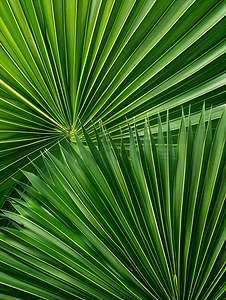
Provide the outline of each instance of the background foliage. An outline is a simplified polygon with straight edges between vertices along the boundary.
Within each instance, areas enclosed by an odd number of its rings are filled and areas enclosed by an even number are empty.
[[[1,191],[11,186],[12,182],[5,183],[12,175],[29,162],[27,156],[33,159],[39,155],[41,149],[48,148],[67,135],[73,127],[81,139],[80,121],[92,135],[91,120],[97,125],[100,119],[104,122],[116,143],[120,135],[119,128],[125,136],[126,116],[128,121],[136,119],[138,128],[142,128],[144,117],[150,116],[150,123],[153,127],[157,122],[157,112],[162,113],[162,117],[166,116],[165,111],[171,108],[171,118],[176,120],[181,116],[181,104],[188,115],[188,103],[192,103],[192,122],[197,124],[199,116],[194,113],[201,111],[204,100],[207,108],[213,107],[212,115],[213,119],[219,118],[223,109],[220,105],[225,103],[225,31],[225,1],[149,1],[100,1],[70,1],[2,0],[1,5],[1,49],[0,130],[1,134],[0,149]],[[179,122],[175,121],[174,130],[179,129]]]
[[[68,297],[67,292],[89,299],[92,293],[87,286],[100,292],[102,296],[94,295],[98,300],[104,297],[130,297],[161,299],[219,299],[223,291],[223,275],[225,270],[223,227],[225,220],[223,212],[225,196],[225,48],[225,17],[226,1],[179,0],[175,1],[149,0],[130,1],[109,0],[87,1],[39,0],[1,0],[0,5],[1,16],[0,81],[0,204],[8,218],[2,216],[1,225],[19,226],[19,230],[2,228],[1,239],[3,248],[0,268],[6,281],[0,288],[5,297],[29,297],[27,293],[49,300],[52,287],[63,283],[53,292],[56,297]],[[50,155],[68,167],[58,145],[73,157],[86,161],[78,149],[79,139],[87,148],[92,144],[88,137],[94,142],[90,150],[96,160],[102,154],[103,166],[99,160],[94,163],[105,179],[111,192],[122,176],[127,194],[123,195],[125,202],[118,204],[122,215],[127,214],[125,205],[130,200],[135,209],[130,211],[131,233],[140,236],[141,245],[136,249],[136,243],[127,247],[114,231],[109,235],[115,243],[115,248],[103,239],[103,244],[119,262],[111,265],[112,287],[117,283],[117,291],[109,287],[98,272],[100,264],[95,266],[92,272],[101,280],[95,283],[80,287],[74,281],[69,283],[64,277],[55,278],[50,270],[43,283],[44,269],[27,261],[18,248],[14,254],[6,241],[14,243],[13,232],[27,236],[26,226],[21,226],[22,214],[33,216],[35,207],[31,205],[35,197],[28,196],[30,181],[19,169],[39,174],[30,161],[34,161],[40,172],[44,172],[44,180],[58,188],[51,175],[48,180],[48,172],[41,153],[48,149]],[[96,137],[93,125],[103,139],[102,121],[115,144],[107,144],[112,157]],[[147,211],[155,216],[155,225],[146,220],[147,202],[138,205],[137,200],[149,193],[151,208]],[[18,195],[11,186],[20,186],[12,180],[12,176],[22,182],[21,200],[6,201],[6,195],[18,199]],[[122,263],[126,276],[121,283],[115,268]],[[42,212],[49,200],[47,196],[44,202],[39,199],[37,206]],[[73,231],[73,226],[62,216],[60,222]],[[31,248],[30,243],[17,240],[18,245]],[[90,173],[88,161],[80,171]],[[133,242],[127,234],[122,233],[128,244]],[[129,256],[135,253],[140,258],[135,262]],[[17,270],[26,265],[26,270],[23,276]],[[31,273],[42,281],[30,281]],[[137,130],[136,146],[131,134]],[[153,282],[154,289],[150,287],[145,276]],[[110,172],[112,162],[118,173]],[[152,161],[147,157],[147,147],[151,153]],[[185,236],[181,234],[182,227],[187,229]],[[82,234],[82,243],[86,243],[86,235]],[[42,254],[34,250],[36,259]],[[14,214],[13,210],[19,210],[21,216]],[[121,230],[126,230],[120,218]],[[158,235],[149,236],[153,229]],[[88,242],[89,251],[95,251]],[[115,195],[116,202],[122,195]],[[14,265],[19,258],[21,265]],[[59,208],[55,213],[55,218],[60,212]],[[83,125],[88,135],[84,136]],[[106,260],[103,265],[111,266]],[[119,153],[121,142],[123,151]],[[93,178],[88,176],[91,185]],[[119,247],[121,252],[114,253]],[[112,220],[114,226],[119,226]]]

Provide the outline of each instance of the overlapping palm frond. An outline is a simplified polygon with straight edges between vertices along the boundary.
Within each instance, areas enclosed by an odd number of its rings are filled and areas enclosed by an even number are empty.
[[[225,1],[208,1],[180,0],[176,1],[146,0],[138,1],[100,0],[96,1],[74,0],[67,1],[59,0],[1,0],[1,42],[0,137],[0,193],[13,183],[6,180],[28,163],[27,155],[32,159],[39,155],[41,149],[48,148],[69,134],[72,128],[76,130],[78,136],[82,138],[79,121],[85,126],[88,132],[92,135],[91,120],[96,126],[101,118],[117,143],[120,139],[120,127],[123,135],[127,136],[125,115],[129,122],[135,118],[138,128],[142,130],[144,125],[144,117],[151,115],[150,124],[155,126],[157,113],[171,109],[172,118],[176,120],[174,128],[178,129],[178,119],[180,115],[180,106],[184,103],[192,103],[192,113],[200,112],[204,99],[207,108],[213,107],[213,114],[217,120],[223,111],[221,105],[225,100],[225,43],[224,20]],[[199,116],[194,115],[194,121]]]
[[[151,128],[146,120],[142,144],[138,131],[133,132],[129,126],[130,144],[129,153],[124,149],[123,139],[120,152],[103,126],[99,135],[94,128],[97,147],[84,127],[83,130],[88,150],[75,133],[77,151],[72,146],[69,152],[60,146],[63,161],[48,152],[43,157],[48,174],[44,173],[36,166],[40,176],[25,172],[32,186],[20,182],[21,186],[25,192],[18,190],[18,194],[24,201],[14,198],[11,202],[19,214],[5,211],[4,216],[12,221],[16,228],[1,228],[0,238],[1,250],[0,260],[2,264],[1,270],[2,294],[22,299],[118,299],[190,299],[204,300],[223,299],[225,267],[225,241],[226,147],[226,110],[221,118],[213,136],[211,115],[206,123],[204,108],[194,135],[190,116],[187,123],[182,113],[177,144],[173,144],[170,127],[169,116],[167,122],[167,139],[164,139],[160,117],[159,118],[157,145],[153,138]]]

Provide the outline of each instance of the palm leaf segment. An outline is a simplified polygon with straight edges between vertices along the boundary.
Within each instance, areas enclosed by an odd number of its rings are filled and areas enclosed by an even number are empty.
[[[119,128],[126,128],[125,115],[130,122],[135,116],[141,127],[145,116],[152,116],[171,108],[173,120],[180,117],[180,104],[193,101],[194,112],[200,111],[204,99],[208,108],[213,105],[213,118],[219,118],[222,112],[220,105],[224,102],[225,67],[224,61],[225,43],[224,21],[225,1],[159,1],[118,1],[110,0],[104,1],[18,0],[1,0],[1,51],[0,128],[0,161],[1,183],[5,183],[8,178],[28,163],[27,156],[33,159],[39,155],[41,149],[50,147],[69,133],[72,128],[76,130],[79,137],[83,137],[79,125],[79,119],[91,135],[91,119],[96,125],[101,118],[115,139],[119,136]],[[11,182],[0,186],[3,191]],[[154,117],[151,125],[157,124]],[[177,121],[174,129],[180,128]],[[194,123],[198,120],[194,115]]]
[[[61,147],[63,162],[48,152],[44,159],[49,174],[48,178],[37,166],[40,176],[25,172],[32,186],[20,183],[25,192],[18,190],[19,195],[26,201],[10,199],[19,213],[4,212],[5,216],[12,220],[16,228],[0,228],[1,250],[0,259],[3,266],[1,273],[2,293],[13,295],[23,299],[29,298],[28,294],[32,294],[32,299],[137,299],[223,299],[223,291],[225,268],[225,248],[223,247],[225,235],[226,154],[225,138],[226,134],[226,111],[222,117],[212,138],[211,118],[205,124],[205,111],[203,110],[195,135],[193,135],[190,117],[186,128],[186,119],[182,117],[177,145],[173,145],[169,121],[167,127],[167,141],[164,140],[161,123],[159,119],[158,145],[155,144],[150,128],[146,122],[143,144],[137,131],[133,132],[129,127],[130,141],[130,150],[128,154],[122,143],[121,152],[117,150],[110,136],[102,129],[101,138],[96,132],[97,148],[83,127],[88,150],[75,133],[78,152],[72,147],[70,153]]]

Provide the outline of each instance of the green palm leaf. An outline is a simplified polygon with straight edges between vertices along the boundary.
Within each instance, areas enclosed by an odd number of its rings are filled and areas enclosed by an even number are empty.
[[[1,271],[2,295],[9,295],[24,299],[69,299],[204,299],[223,299],[225,267],[225,201],[226,187],[225,183],[226,139],[226,110],[223,114],[213,135],[211,116],[206,123],[204,108],[194,135],[190,116],[188,121],[182,116],[177,145],[173,144],[168,116],[166,140],[164,137],[159,117],[158,140],[157,146],[152,135],[152,130],[146,121],[142,141],[137,130],[133,131],[129,126],[130,143],[129,154],[122,143],[120,152],[103,127],[100,136],[95,129],[97,147],[84,127],[83,130],[88,150],[75,133],[76,147],[71,147],[69,152],[60,146],[62,162],[48,151],[43,157],[48,174],[44,173],[36,166],[39,176],[25,172],[32,186],[19,182],[24,191],[16,190],[24,201],[14,198],[10,199],[18,214],[4,210],[4,216],[12,221],[16,228],[1,228]]]
[[[213,107],[213,115],[216,120],[220,117],[223,107],[218,105],[225,103],[225,43],[224,20],[225,1],[151,1],[121,1],[115,0],[99,1],[75,1],[48,0],[42,1],[26,0],[2,0],[1,5],[1,78],[0,101],[0,150],[1,192],[13,184],[7,180],[21,168],[29,163],[27,157],[34,159],[39,155],[41,149],[53,147],[57,141],[65,138],[73,128],[80,138],[84,138],[79,124],[80,120],[92,136],[92,120],[97,127],[100,119],[104,122],[116,143],[120,142],[120,127],[123,136],[128,137],[125,117],[130,121],[135,118],[139,130],[143,130],[145,117],[150,116],[150,125],[155,126],[157,113],[171,109],[172,117],[175,121],[174,129],[179,130],[178,119],[180,115],[180,106],[185,103],[193,103],[194,123],[197,123],[204,99],[207,108]],[[189,113],[185,106],[185,115]]]

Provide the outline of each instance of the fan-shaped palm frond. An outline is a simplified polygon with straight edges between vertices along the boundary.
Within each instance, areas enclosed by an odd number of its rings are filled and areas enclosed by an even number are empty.
[[[25,192],[17,191],[25,202],[18,199],[11,199],[13,205],[20,214],[5,211],[4,215],[14,223],[15,228],[1,228],[1,272],[2,294],[27,299],[32,295],[32,299],[157,299],[161,300],[170,299],[220,299],[224,289],[225,259],[225,250],[224,246],[225,234],[226,150],[225,140],[226,134],[226,111],[212,137],[211,116],[206,124],[204,109],[194,136],[190,117],[187,122],[182,114],[177,145],[172,144],[169,117],[167,123],[167,140],[164,139],[160,117],[158,128],[158,144],[156,145],[152,136],[152,131],[146,121],[142,143],[138,133],[129,127],[130,143],[129,154],[122,144],[120,152],[102,126],[101,136],[95,131],[98,148],[83,127],[83,131],[88,150],[75,133],[77,152],[72,146],[70,153],[60,146],[63,162],[49,152],[43,157],[48,171],[48,177],[36,166],[40,176],[25,172],[32,186],[20,183]]]
[[[74,0],[67,1],[59,0],[1,0],[1,56],[0,125],[0,152],[1,190],[4,190],[13,183],[2,184],[16,172],[28,163],[27,156],[33,159],[39,155],[41,149],[48,148],[67,135],[73,127],[81,139],[79,119],[91,135],[91,120],[96,124],[102,120],[116,141],[120,135],[118,130],[126,128],[125,115],[129,122],[135,118],[139,129],[143,129],[145,116],[152,116],[151,125],[156,125],[156,114],[171,109],[173,119],[177,120],[180,116],[180,106],[184,103],[193,103],[193,113],[200,112],[204,99],[208,109],[211,105],[215,110],[215,118],[219,118],[222,112],[218,106],[225,101],[225,66],[224,62],[225,44],[224,20],[225,1],[208,1],[180,0],[176,1],[146,0],[138,1],[100,0],[96,1]],[[176,120],[174,129],[179,128]]]

